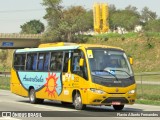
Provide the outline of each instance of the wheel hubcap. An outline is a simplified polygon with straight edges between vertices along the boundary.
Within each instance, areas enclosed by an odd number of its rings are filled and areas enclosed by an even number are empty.
[[[31,91],[31,93],[30,97],[31,101],[34,101],[34,92]]]
[[[77,97],[76,97],[75,101],[75,105],[78,106],[80,106],[81,102],[81,97],[79,96]]]

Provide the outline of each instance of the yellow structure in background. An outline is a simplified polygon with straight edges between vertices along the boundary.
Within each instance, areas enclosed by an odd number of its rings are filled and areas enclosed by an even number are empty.
[[[100,3],[102,4],[97,3],[95,4],[94,5],[93,9],[94,23],[94,28],[95,32],[102,33],[108,32],[109,28],[108,19],[109,14],[108,9],[108,5],[105,3]]]

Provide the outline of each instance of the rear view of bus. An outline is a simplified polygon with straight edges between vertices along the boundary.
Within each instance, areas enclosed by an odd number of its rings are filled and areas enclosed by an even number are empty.
[[[112,105],[115,110],[121,110],[123,109],[125,104],[132,104],[135,102],[136,92],[135,94],[136,87],[133,72],[127,57],[123,50],[119,49],[97,48],[89,48],[87,49],[87,53],[90,69],[90,71],[93,84],[94,82],[93,88],[90,88],[91,95],[90,93],[89,98],[91,104]]]

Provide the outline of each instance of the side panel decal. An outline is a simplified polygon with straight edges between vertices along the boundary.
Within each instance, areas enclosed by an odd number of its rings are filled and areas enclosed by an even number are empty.
[[[61,95],[62,89],[62,82],[61,73],[59,72],[54,73],[42,72],[25,72],[19,71],[18,74],[19,78],[21,83],[24,88],[28,90],[30,86],[33,86],[36,91],[38,91],[42,89],[44,87],[46,87],[46,91],[44,92],[48,92],[48,97],[49,95],[53,96],[55,95],[55,91],[59,97],[60,93]]]

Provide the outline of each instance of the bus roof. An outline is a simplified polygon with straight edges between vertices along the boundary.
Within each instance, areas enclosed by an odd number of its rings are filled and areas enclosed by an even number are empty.
[[[56,50],[71,50],[78,49],[79,46],[77,45],[75,46],[68,46],[70,47],[66,46],[62,46],[52,47],[38,48],[31,48],[21,49],[17,49],[16,52],[17,53],[32,52],[36,52],[45,51],[51,50],[49,51]]]
[[[79,46],[82,46],[86,48],[92,48],[90,47],[95,48],[99,48],[97,47],[102,48],[108,48],[115,49],[124,50],[122,48],[118,47],[110,46],[104,45],[90,44],[79,44]]]
[[[78,45],[79,47],[83,47],[87,48],[91,47],[95,47],[108,48],[112,48],[124,50],[122,48],[110,46],[103,45],[91,44],[80,44],[76,43],[62,42],[56,42],[54,43],[41,44],[40,43],[39,48],[50,47],[64,46],[73,46]]]
[[[118,47],[109,46],[103,45],[87,44],[83,44],[69,43],[59,42],[57,43],[52,43],[42,44],[37,48],[32,48],[18,49],[17,48],[16,53],[33,52],[44,51],[52,50],[50,51],[55,50],[72,50],[80,48],[78,47],[91,48],[108,48],[115,49],[124,50]]]

